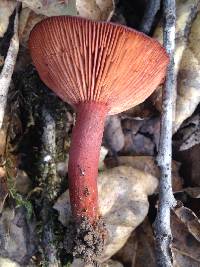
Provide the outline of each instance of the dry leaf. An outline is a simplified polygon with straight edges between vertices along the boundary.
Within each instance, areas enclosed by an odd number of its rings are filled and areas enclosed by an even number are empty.
[[[9,19],[14,10],[16,6],[16,1],[10,0],[1,0],[0,3],[0,37],[3,37],[8,27],[9,21]]]
[[[200,266],[200,244],[189,232],[185,224],[181,222],[175,214],[172,214],[171,219],[171,224],[173,240],[172,249],[174,262],[174,266],[177,267],[185,267],[192,266],[196,267]]]
[[[179,134],[183,135],[182,136],[182,143],[179,149],[181,151],[189,149],[194,146],[200,143],[200,114],[196,114],[198,115],[193,116],[183,123],[180,130],[179,129]]]
[[[176,74],[178,73],[181,60],[183,53],[184,50],[187,45],[188,35],[191,24],[197,13],[198,9],[199,0],[177,0],[176,3],[176,45],[174,58],[175,64],[175,70]],[[162,43],[163,41],[163,32],[162,25],[160,24],[155,31],[154,36],[157,39]]]
[[[173,240],[172,246],[173,258],[173,267],[188,267],[190,266],[195,267],[200,267],[200,244],[189,232],[185,224],[181,222],[175,214],[172,214],[171,219],[171,224]],[[119,253],[119,256],[123,256],[121,260],[123,264],[125,258],[127,260],[126,256],[130,257],[128,258],[129,265],[124,266],[130,266],[131,257],[131,253],[129,253],[130,256],[123,254],[123,250],[127,246],[132,247],[132,267],[155,267],[156,265],[155,261],[156,257],[155,252],[155,242],[154,238],[151,224],[146,219],[134,232],[135,237],[128,240],[129,244],[127,244],[123,247]],[[118,254],[113,258],[119,259]]]
[[[29,8],[23,8],[20,14],[19,27],[19,36],[20,44],[24,46],[25,48],[27,45],[27,40],[28,42],[30,32],[36,24],[40,22],[41,20],[45,18],[45,16],[43,15],[37,14],[34,12]]]
[[[24,7],[28,7],[36,13],[41,15],[50,16],[72,15],[76,15],[76,7],[75,0],[59,1],[61,0],[22,0],[23,6]]]
[[[119,156],[118,158],[117,156],[117,161],[112,162],[108,160],[107,159],[106,164],[108,167],[112,167],[122,165],[130,166],[134,168],[138,169],[159,179],[160,177],[160,172],[158,167],[155,161],[155,158],[151,156]],[[173,185],[173,190],[174,192],[183,190],[183,181],[181,178],[179,174],[180,163],[173,160],[172,165],[172,175],[173,179],[172,181]]]
[[[8,258],[6,258],[0,257],[0,267],[19,267],[21,266],[17,263],[13,261],[12,261]]]
[[[137,230],[136,230],[134,231],[133,231],[125,244],[113,257],[113,259],[120,260],[124,265],[125,266],[131,266],[134,259],[135,262],[135,259],[138,245],[137,238],[138,238],[137,234]]]
[[[97,20],[110,20],[114,10],[114,1],[112,0],[77,0],[76,3],[77,9],[79,16],[86,18]]]
[[[30,0],[23,0],[23,8],[20,14],[19,27],[19,34],[20,44],[26,47],[30,32],[34,26],[42,20],[47,16],[73,15],[77,15],[75,4],[75,0],[64,1],[54,0],[38,0],[34,1]]]
[[[194,198],[200,198],[200,187],[189,187],[183,190],[191,197]]]
[[[8,195],[8,189],[6,180],[5,176],[5,172],[3,168],[1,166],[0,169],[0,214],[2,213],[5,201]]]
[[[37,247],[36,243],[37,243],[36,227],[35,223],[33,219],[28,221],[27,220],[26,215],[23,208],[19,208],[15,210],[10,208],[5,208],[0,218],[0,229],[1,251],[1,257],[7,257],[12,260],[17,261],[22,266],[28,266],[30,259],[35,252]]]
[[[147,218],[146,218],[144,222],[133,232],[131,236],[128,240],[125,245],[114,257],[114,259],[117,259],[122,261],[122,262],[125,266],[140,267],[155,267],[156,265],[156,260],[155,253],[153,232],[152,227],[150,223]]]
[[[177,207],[174,208],[174,211],[177,216],[180,220],[182,222],[187,226],[188,230],[196,239],[196,240],[200,242],[200,222],[199,220],[193,211],[188,208],[187,208],[182,205],[182,203],[179,203]]]
[[[142,266],[155,267],[156,265],[156,259],[154,243],[153,230],[151,225],[147,218],[140,227],[136,230],[137,240],[138,245],[137,248],[136,254],[132,261],[132,267],[144,267]]]
[[[183,121],[192,115],[200,101],[200,84],[199,80],[200,72],[200,51],[199,47],[200,31],[200,26],[199,28],[200,20],[200,14],[199,12],[192,25],[190,34],[188,47],[184,51],[181,63],[178,77],[177,90],[176,112],[175,121],[173,126],[174,128],[174,132],[178,130]]]
[[[109,234],[109,238],[103,254],[99,260],[103,262],[108,259],[124,245],[131,233],[143,220],[147,216],[149,205],[147,196],[153,193],[157,186],[157,179],[151,175],[127,166],[120,166],[103,172],[99,174],[98,182],[99,198],[100,211],[106,223]],[[69,193],[67,190],[58,200],[54,207],[60,213],[59,220],[66,226],[69,219],[70,210],[69,197]]]
[[[188,35],[190,28],[191,24],[197,13],[198,9],[199,0],[177,0],[176,3],[176,43],[174,59],[175,63],[175,74],[177,75],[179,70],[184,50],[186,48],[188,39]],[[158,110],[161,110],[162,96],[161,89],[157,89],[153,94],[152,96],[153,102],[157,104]],[[174,98],[173,96],[174,102],[174,112],[173,116],[174,126],[176,128],[178,127],[177,122],[178,118],[175,114],[175,110],[176,100],[179,101],[179,95],[177,96],[175,91],[174,93]],[[154,34],[154,37],[160,41],[162,44],[163,37],[162,32],[162,28],[161,23],[158,28],[156,30]],[[179,111],[179,109],[176,109],[176,115]],[[176,119],[174,118],[177,117]]]

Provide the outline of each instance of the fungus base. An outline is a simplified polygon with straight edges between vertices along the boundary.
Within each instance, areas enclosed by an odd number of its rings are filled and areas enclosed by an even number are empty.
[[[85,263],[92,263],[98,266],[97,260],[98,256],[100,256],[103,250],[105,243],[107,235],[107,233],[105,225],[102,218],[98,218],[100,219],[96,222],[97,223],[91,224],[87,218],[83,218],[81,222],[76,224],[72,223],[70,225],[66,234],[64,244],[66,250],[70,253],[73,251],[73,256],[79,258],[83,259]]]

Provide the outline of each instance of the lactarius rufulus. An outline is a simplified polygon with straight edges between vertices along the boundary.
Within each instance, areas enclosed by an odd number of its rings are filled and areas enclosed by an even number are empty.
[[[165,50],[157,41],[129,28],[111,23],[94,21],[76,17],[61,16],[63,17],[52,17],[44,20],[35,26],[31,33],[29,43],[32,58],[41,78],[47,86],[53,90],[62,100],[72,105],[75,109],[77,113],[76,125],[73,129],[69,158],[68,174],[69,180],[70,199],[73,217],[79,223],[83,218],[87,218],[91,224],[95,224],[99,218],[97,183],[99,153],[102,140],[105,119],[107,115],[117,114],[130,108],[144,101],[164,79],[168,62],[168,56]]]

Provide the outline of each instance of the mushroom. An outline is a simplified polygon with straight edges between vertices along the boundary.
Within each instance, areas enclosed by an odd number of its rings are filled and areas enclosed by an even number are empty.
[[[69,157],[69,164],[68,171],[70,198],[72,213],[75,221],[80,223],[85,217],[90,225],[96,225],[100,217],[98,203],[97,181],[99,153],[102,140],[105,119],[107,115],[117,114],[141,103],[151,94],[164,79],[169,59],[165,49],[155,40],[141,33],[127,27],[111,23],[94,21],[77,17],[62,16],[48,18],[36,25],[30,34],[29,45],[33,62],[41,78],[47,86],[53,90],[62,100],[72,105],[75,109],[77,113],[77,117],[75,125],[73,129]]]

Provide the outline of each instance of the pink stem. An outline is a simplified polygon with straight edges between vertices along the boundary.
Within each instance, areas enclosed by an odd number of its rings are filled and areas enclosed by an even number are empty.
[[[71,144],[69,155],[69,165],[68,169],[70,198],[72,213],[76,221],[80,221],[82,217],[87,217],[92,224],[99,217],[98,200],[97,180],[99,156],[103,133],[105,120],[108,108],[105,104],[94,102],[84,102],[77,105],[77,117],[75,127],[73,128]]]

